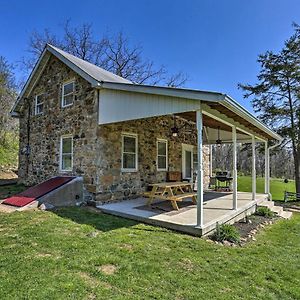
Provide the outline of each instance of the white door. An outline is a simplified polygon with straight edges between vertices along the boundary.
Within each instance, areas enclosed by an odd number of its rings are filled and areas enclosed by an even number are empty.
[[[192,180],[193,174],[193,147],[192,145],[182,144],[182,175],[183,179],[185,179]]]

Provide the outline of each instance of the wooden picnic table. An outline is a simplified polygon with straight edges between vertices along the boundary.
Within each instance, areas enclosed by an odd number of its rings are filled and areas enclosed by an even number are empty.
[[[196,204],[196,195],[198,194],[193,191],[192,184],[188,182],[162,182],[164,183],[159,183],[151,184],[152,188],[152,190],[146,195],[150,198],[149,199],[147,203],[149,206],[153,201],[155,199],[166,200],[171,201],[172,207],[177,210],[179,210],[177,203],[177,202],[187,198],[191,198],[193,203]]]

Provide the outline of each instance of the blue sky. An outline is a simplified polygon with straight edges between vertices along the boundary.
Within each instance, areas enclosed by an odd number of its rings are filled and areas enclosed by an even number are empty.
[[[145,56],[159,64],[163,64],[172,72],[182,71],[188,74],[190,79],[185,86],[192,88],[224,92],[230,95],[246,107],[251,108],[249,101],[242,98],[242,91],[237,89],[237,83],[254,83],[259,69],[256,59],[258,54],[270,50],[278,50],[292,33],[292,22],[300,23],[300,0],[218,0],[181,0],[126,0],[94,1],[90,0],[80,1],[30,1],[0,0],[0,54],[7,58],[9,62],[14,63],[26,54],[28,39],[32,31],[47,28],[54,32],[60,33],[60,27],[67,19],[71,19],[73,25],[79,25],[86,22],[93,24],[94,32],[100,36],[104,33],[113,34],[121,30],[128,36],[133,44],[139,44],[143,45]]]

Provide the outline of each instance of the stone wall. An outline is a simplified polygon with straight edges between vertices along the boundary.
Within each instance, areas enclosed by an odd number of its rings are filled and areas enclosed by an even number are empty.
[[[98,106],[97,93],[86,80],[80,77],[52,55],[40,78],[28,99],[28,103],[23,108],[20,120],[20,135],[19,176],[24,184],[31,185],[40,182],[52,176],[59,174],[59,157],[60,139],[62,135],[69,134],[73,134],[74,159],[73,163],[74,167],[72,172],[62,174],[84,175],[88,178],[93,178],[96,171],[94,164],[98,151],[98,143],[96,138],[97,124],[97,108]],[[75,98],[73,106],[61,108],[61,101],[62,83],[71,79],[75,79]],[[35,96],[42,93],[44,101],[44,113],[41,115],[34,115]],[[28,133],[28,122],[29,104],[30,106],[29,136],[30,152],[29,158],[23,153],[27,143]]]
[[[195,161],[197,156],[197,146],[196,129],[195,124],[190,128],[194,130],[186,132],[182,129],[177,137],[172,137],[170,129],[173,125],[173,118],[170,116],[164,116],[124,122],[107,125],[98,126],[97,136],[100,141],[100,150],[102,157],[99,162],[98,168],[99,172],[96,194],[96,200],[101,201],[114,200],[134,197],[147,189],[149,183],[166,181],[167,175],[167,171],[157,171],[156,159],[157,153],[157,139],[164,139],[168,140],[168,171],[182,171],[182,143],[193,145],[193,149]],[[138,172],[121,172],[122,133],[130,133],[137,134],[138,138]],[[203,154],[204,180],[204,185],[207,189],[209,181],[209,147],[204,145]],[[179,127],[188,122],[180,118],[177,122]]]
[[[196,127],[192,132],[181,131],[177,138],[173,138],[170,133],[170,128],[174,125],[172,116],[150,118],[101,126],[97,124],[98,94],[84,79],[80,77],[54,57],[51,57],[40,79],[37,83],[22,110],[20,121],[20,134],[19,175],[21,182],[30,185],[38,183],[53,176],[61,174],[59,170],[59,152],[61,135],[72,134],[73,138],[73,171],[62,174],[83,176],[85,187],[91,198],[100,201],[110,201],[133,197],[144,191],[150,183],[166,180],[166,172],[156,170],[156,144],[157,138],[168,139],[169,171],[181,171],[182,149],[182,143],[194,145],[194,152],[196,156]],[[121,162],[122,132],[138,134],[138,172],[126,173],[121,173]],[[75,100],[73,106],[61,108],[61,97],[62,83],[71,79],[75,79]],[[32,113],[34,109],[35,96],[42,93],[44,100],[44,114],[36,116]],[[205,187],[208,185],[209,159],[209,147],[204,147],[203,155],[204,161]],[[30,156],[24,154],[29,132]],[[178,119],[179,126],[188,121]]]

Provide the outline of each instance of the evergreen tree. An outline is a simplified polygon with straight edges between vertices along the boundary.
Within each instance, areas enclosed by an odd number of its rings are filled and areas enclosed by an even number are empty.
[[[282,50],[277,53],[268,50],[265,54],[259,55],[258,62],[260,63],[261,69],[257,77],[258,81],[255,85],[245,84],[239,84],[239,87],[246,91],[244,98],[251,97],[253,106],[260,119],[275,130],[286,139],[284,145],[291,146],[294,160],[294,170],[296,187],[296,191],[300,194],[300,25],[294,24],[294,33],[284,44]]]

